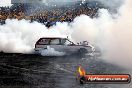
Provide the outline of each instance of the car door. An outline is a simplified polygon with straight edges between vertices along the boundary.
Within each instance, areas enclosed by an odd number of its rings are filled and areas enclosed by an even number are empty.
[[[54,49],[56,51],[63,52],[63,45],[60,44],[60,39],[58,38],[54,39],[51,39],[49,46],[48,44],[49,47]]]
[[[80,46],[76,45],[72,42],[67,39],[65,39],[65,43],[63,43],[61,49],[62,47],[62,50],[66,52],[68,54],[76,53],[78,51],[79,47]]]
[[[76,45],[72,42],[67,39],[66,38],[64,43],[63,44],[61,40],[63,39],[52,39],[50,42],[50,43],[49,47],[53,48],[55,51],[64,52],[68,55],[74,53],[76,53],[80,47],[81,46]]]

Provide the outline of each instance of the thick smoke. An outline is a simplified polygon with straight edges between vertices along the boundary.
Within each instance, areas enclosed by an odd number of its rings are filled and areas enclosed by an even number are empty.
[[[104,5],[110,8],[117,8],[121,6],[123,2],[123,0],[87,0],[90,1],[96,1],[100,2]]]
[[[112,21],[112,23],[109,19],[106,23],[108,23],[108,24],[107,28],[103,30],[104,34],[103,38],[105,39],[101,41],[103,45],[102,45],[104,49],[104,59],[108,59],[108,61],[110,61],[114,63],[116,63],[122,66],[126,66],[130,68],[131,68],[132,64],[131,61],[132,63],[132,56],[131,51],[132,53],[132,46],[131,48],[132,42],[132,28],[131,30],[132,26],[132,21],[131,17],[132,13],[131,10],[132,12],[132,1],[130,0],[126,0],[124,5],[119,9],[119,14],[118,18]]]
[[[57,51],[53,48],[52,48],[49,46],[47,46],[47,49],[44,49],[40,50],[40,54],[43,56],[64,56],[65,54],[65,52],[61,52]]]
[[[34,48],[34,46],[37,40],[41,37],[64,37],[68,36],[64,34],[70,34],[65,31],[69,29],[65,29],[65,25],[68,26],[64,23],[63,22],[63,26],[61,30],[58,29],[58,31],[56,28],[52,29],[48,29],[43,25],[39,23],[36,22],[32,23],[28,22],[30,21],[23,20],[19,21],[15,19],[13,20],[8,20],[10,19],[6,20],[6,24],[5,25],[1,25],[0,28],[0,51],[8,52],[27,53],[32,52],[32,51]]]
[[[0,7],[5,6],[11,6],[11,0],[0,0]]]
[[[131,69],[132,63],[132,56],[131,51],[132,53],[132,46],[131,48],[132,42],[132,29],[131,31],[132,25],[132,18],[131,20],[132,12],[132,1],[130,0],[126,0],[121,8],[119,9],[118,14],[109,14],[107,10],[103,9],[102,8],[99,12],[99,18],[95,19],[91,19],[88,17],[83,15],[75,19],[73,24],[75,24],[77,28],[76,29],[73,33],[73,37],[78,40],[86,39],[90,38],[90,41],[91,43],[95,44],[95,45],[100,47],[101,50],[103,55],[102,58],[107,61],[113,63],[118,64],[118,65],[126,67]],[[94,41],[91,42],[91,40],[92,40]],[[76,21],[77,20],[79,21]],[[76,23],[77,22],[79,23]]]

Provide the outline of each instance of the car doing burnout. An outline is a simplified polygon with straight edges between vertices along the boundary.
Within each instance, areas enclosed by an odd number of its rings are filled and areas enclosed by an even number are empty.
[[[36,42],[35,46],[35,49],[34,49],[36,53],[41,54],[40,52],[43,50],[45,50],[49,48],[49,47],[54,49],[55,51],[60,52],[65,52],[65,55],[75,55],[75,54],[79,56],[83,57],[87,54],[91,55],[89,54],[93,53],[94,49],[94,47],[90,45],[89,45],[87,41],[83,41],[83,42],[79,44],[80,43],[76,44],[74,43],[67,38],[59,38],[55,37],[51,38],[47,37],[43,37],[45,38],[41,38]]]

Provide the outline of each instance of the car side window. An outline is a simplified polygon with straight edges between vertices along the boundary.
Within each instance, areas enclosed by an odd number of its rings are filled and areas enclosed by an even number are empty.
[[[65,45],[71,45],[72,43],[70,41],[66,40]]]
[[[64,45],[65,45],[66,39],[61,39],[61,44]]]
[[[43,45],[49,44],[49,39],[41,39],[39,42],[39,44],[45,44]]]
[[[73,43],[71,42],[70,41],[66,39],[62,39],[61,42],[62,45],[71,45]]]
[[[60,44],[60,40],[58,39],[51,39],[50,44],[52,45],[56,45]]]

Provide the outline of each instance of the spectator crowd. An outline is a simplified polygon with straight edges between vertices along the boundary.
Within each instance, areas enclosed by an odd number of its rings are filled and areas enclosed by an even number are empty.
[[[51,6],[39,5],[34,5],[36,6],[29,4],[14,4],[10,7],[0,7],[0,23],[3,24],[4,24],[5,20],[8,19],[16,19],[20,20],[22,19],[31,20],[31,22],[36,21],[44,24],[48,27],[50,27],[50,26],[55,24],[57,22],[72,22],[74,18],[81,15],[82,14],[84,14],[90,16],[92,18],[98,16],[97,12],[99,8],[103,8],[102,5],[99,4],[95,2],[94,4],[92,3],[94,5],[89,6],[89,3],[76,3],[71,5],[59,6],[55,5]]]

